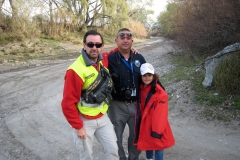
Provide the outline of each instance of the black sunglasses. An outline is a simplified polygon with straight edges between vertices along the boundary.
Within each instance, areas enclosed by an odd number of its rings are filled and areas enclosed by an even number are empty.
[[[118,37],[122,37],[121,38],[125,36],[125,34],[128,38],[132,37],[132,34],[130,33],[120,33],[119,32]]]
[[[93,48],[95,46],[97,48],[101,48],[103,44],[101,43],[93,44],[95,43],[89,42],[91,43],[86,43],[86,44],[89,48]]]

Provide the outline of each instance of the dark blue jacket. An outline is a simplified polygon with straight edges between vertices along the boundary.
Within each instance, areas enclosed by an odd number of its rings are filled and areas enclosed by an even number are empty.
[[[112,78],[114,86],[114,88],[112,92],[112,96],[114,100],[125,101],[133,100],[133,101],[137,100],[138,94],[139,94],[140,78],[141,78],[140,69],[141,64],[146,63],[146,62],[144,58],[141,54],[133,54],[132,52],[127,62],[130,66],[131,62],[133,67],[133,73],[131,70],[122,60],[123,56],[121,55],[119,51],[117,51],[108,56],[108,68]],[[136,88],[136,96],[132,96],[128,99],[125,95],[126,90],[132,90],[133,89]]]

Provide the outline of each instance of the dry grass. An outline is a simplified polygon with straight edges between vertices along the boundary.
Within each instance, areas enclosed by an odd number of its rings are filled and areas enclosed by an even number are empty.
[[[28,39],[30,40],[26,40],[19,42],[15,42],[2,45],[0,45],[0,63],[3,63],[9,61],[13,62],[18,61],[22,61],[35,58],[42,57],[50,55],[56,55],[59,49],[63,48],[57,44],[51,43],[50,43],[46,41],[35,39]]]

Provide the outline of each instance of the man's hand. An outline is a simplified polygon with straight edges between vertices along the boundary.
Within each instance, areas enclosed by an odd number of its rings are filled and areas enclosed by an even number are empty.
[[[84,128],[82,127],[81,129],[77,130],[77,136],[81,139],[86,139],[86,132]]]
[[[135,54],[139,54],[139,52],[133,47],[132,46],[131,51]]]

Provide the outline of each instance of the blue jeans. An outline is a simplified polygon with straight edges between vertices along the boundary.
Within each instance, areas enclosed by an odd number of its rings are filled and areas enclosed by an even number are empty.
[[[163,158],[164,150],[155,150],[155,160],[163,160]],[[146,158],[149,159],[153,159],[153,154],[154,150],[147,150],[146,153]]]

